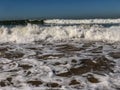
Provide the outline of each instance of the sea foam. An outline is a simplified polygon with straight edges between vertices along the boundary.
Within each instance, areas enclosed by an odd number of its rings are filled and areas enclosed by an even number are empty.
[[[48,25],[44,26],[32,24],[29,24],[25,26],[16,25],[18,26],[9,27],[7,26],[1,26],[0,29],[0,42],[6,42],[23,43],[30,43],[36,41],[45,41],[49,42],[60,41],[79,40],[83,40],[98,41],[116,42],[119,42],[120,40],[120,26],[118,25],[119,26],[104,27],[101,25],[91,25],[87,24],[71,25],[64,26],[64,25]],[[69,19],[68,22],[66,20],[66,23],[63,21],[58,21],[61,22],[64,24],[69,23]],[[78,22],[76,21],[72,21],[72,23]],[[54,22],[56,23],[57,22],[53,20],[53,22]],[[100,22],[102,21],[97,21]]]

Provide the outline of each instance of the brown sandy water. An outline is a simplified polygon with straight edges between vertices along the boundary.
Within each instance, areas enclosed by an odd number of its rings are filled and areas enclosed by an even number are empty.
[[[0,44],[0,85],[1,89],[6,90],[10,88],[9,90],[15,89],[16,90],[26,89],[31,90],[45,90],[49,89],[53,90],[57,90],[61,89],[66,90],[110,90],[119,90],[120,86],[116,84],[117,80],[113,82],[114,75],[118,75],[120,73],[116,70],[118,66],[119,68],[119,64],[115,64],[119,61],[120,55],[120,51],[119,53],[120,48],[118,44],[106,44],[102,42],[83,42],[79,43],[73,42],[66,42],[62,43],[58,43],[50,44],[46,43],[24,44],[9,44],[11,43]],[[106,86],[110,84],[110,87]]]

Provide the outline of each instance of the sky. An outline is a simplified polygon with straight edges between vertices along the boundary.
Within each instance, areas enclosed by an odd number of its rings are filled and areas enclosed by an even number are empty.
[[[112,18],[120,17],[120,0],[0,0],[0,20],[5,20],[22,19],[43,19],[60,18],[67,18],[65,19],[72,18],[105,18],[109,18],[114,17]]]

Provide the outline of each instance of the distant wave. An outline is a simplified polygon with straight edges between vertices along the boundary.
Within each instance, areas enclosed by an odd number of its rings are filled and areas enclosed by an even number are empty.
[[[86,19],[76,20],[68,19],[70,20],[62,19],[52,19],[50,20],[45,20],[45,23],[52,24],[111,24],[109,23],[113,24],[118,23],[120,24],[120,19]]]
[[[27,25],[28,23],[31,24],[57,24],[61,25],[62,24],[120,24],[120,19],[80,19],[82,20],[76,19],[77,20],[71,19],[66,20],[68,19],[58,19],[44,20],[45,19],[39,20],[32,20],[26,19],[28,20],[10,20],[0,21],[0,25]]]

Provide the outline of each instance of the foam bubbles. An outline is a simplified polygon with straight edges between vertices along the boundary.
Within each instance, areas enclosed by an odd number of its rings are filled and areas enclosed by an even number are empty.
[[[74,40],[74,41],[79,40],[83,40],[100,41],[115,42],[119,42],[120,40],[120,26],[115,26],[108,28],[101,27],[98,25],[97,27],[93,25],[86,29],[87,28],[83,28],[83,25],[66,26],[51,26],[47,27],[43,26],[35,25],[28,24],[27,26],[20,26],[10,27],[12,28],[8,27],[1,27],[0,30],[0,42],[6,42],[23,43],[30,43],[36,41],[45,41],[49,42],[60,41],[65,41]]]

